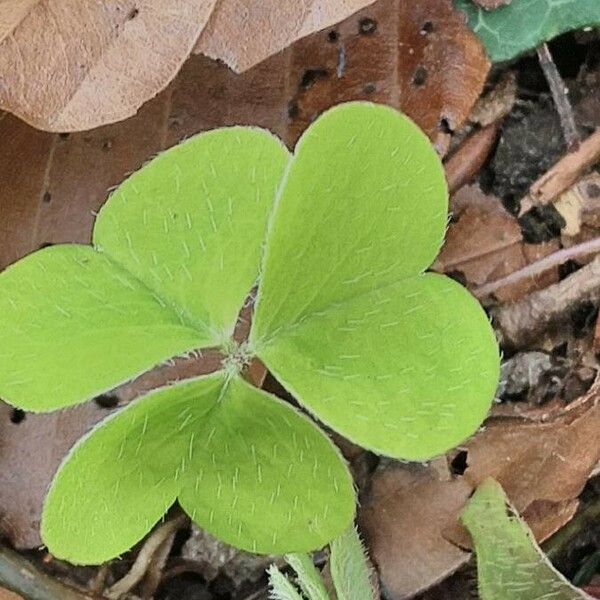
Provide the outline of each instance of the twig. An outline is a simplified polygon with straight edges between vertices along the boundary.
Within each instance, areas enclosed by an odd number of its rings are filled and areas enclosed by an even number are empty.
[[[600,237],[598,237],[571,247],[560,250],[549,255],[538,261],[532,263],[504,277],[481,286],[473,290],[473,294],[478,298],[483,298],[504,287],[539,275],[556,266],[563,264],[567,261],[579,257],[600,252]]]
[[[532,185],[528,194],[522,199],[520,215],[536,205],[547,204],[558,198],[564,192],[577,182],[583,172],[600,160],[600,128],[582,142],[578,150],[567,154],[554,165]]]
[[[144,577],[154,555],[159,548],[168,537],[179,529],[187,520],[187,515],[181,515],[173,519],[166,522],[155,529],[150,535],[139,552],[129,572],[121,579],[114,584],[105,594],[109,600],[116,600],[134,588]]]
[[[177,531],[172,531],[170,535],[164,540],[155,553],[149,565],[143,582],[141,586],[140,594],[143,599],[149,599],[153,598],[161,582],[164,568],[172,548]]]
[[[537,49],[539,61],[549,86],[559,116],[564,137],[569,150],[575,150],[579,147],[580,140],[571,104],[568,98],[568,90],[554,62],[547,44],[543,43]]]
[[[21,595],[28,600],[93,600],[94,596],[78,591],[45,574],[34,566],[19,554],[5,547],[0,547],[0,585]]]
[[[499,126],[497,122],[476,131],[467,137],[460,145],[457,149],[445,162],[445,169],[450,195],[470,181],[479,171],[486,161],[495,142],[497,135]]]
[[[533,293],[516,303],[504,305],[492,311],[492,317],[498,327],[504,344],[519,347],[527,346],[552,324],[558,322],[568,316],[568,308],[585,301],[597,302],[600,298],[600,256],[597,256],[594,260],[565,279],[545,289]]]

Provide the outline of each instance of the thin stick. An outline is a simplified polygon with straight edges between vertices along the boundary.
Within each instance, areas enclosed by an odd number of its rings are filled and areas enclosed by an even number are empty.
[[[537,48],[539,61],[550,88],[551,93],[559,116],[564,136],[567,146],[571,150],[575,150],[579,147],[580,140],[571,104],[568,98],[568,90],[554,62],[547,44],[544,43]]]
[[[528,194],[521,201],[520,215],[536,205],[548,204],[557,198],[579,180],[582,173],[600,160],[600,127],[595,132],[583,141],[577,151],[568,153],[556,163],[532,185]]]
[[[569,260],[594,253],[600,252],[600,237],[598,237],[571,247],[560,250],[549,255],[538,261],[534,262],[519,270],[515,271],[509,275],[481,286],[472,291],[477,298],[482,298],[504,287],[539,275],[556,266],[563,264]]]
[[[28,599],[45,600],[93,600],[92,595],[78,591],[43,573],[19,554],[5,547],[0,547],[0,584]]]
[[[134,588],[144,577],[155,553],[163,543],[171,534],[175,532],[187,522],[187,515],[181,515],[176,518],[166,522],[161,525],[154,530],[145,542],[129,572],[123,578],[118,581],[106,592],[105,596],[110,600],[116,600]]]
[[[499,122],[495,122],[471,134],[466,138],[452,155],[446,160],[444,165],[450,194],[452,194],[464,185],[472,180],[487,160],[496,140],[499,128]]]

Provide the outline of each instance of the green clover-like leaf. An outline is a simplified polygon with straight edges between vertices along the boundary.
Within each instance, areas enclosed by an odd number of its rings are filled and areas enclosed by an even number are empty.
[[[75,563],[97,564],[123,553],[143,537],[176,499],[197,524],[222,540],[251,552],[282,553],[291,549],[303,552],[324,545],[354,517],[354,496],[350,474],[334,445],[309,419],[290,406],[236,378],[230,380],[221,372],[159,390],[138,400],[101,423],[73,449],[58,472],[44,506],[42,538],[55,555]]]
[[[244,383],[239,374],[252,354],[261,358],[302,404],[332,428],[371,449],[402,458],[430,458],[464,439],[476,429],[491,403],[498,375],[498,348],[484,312],[466,291],[446,277],[423,273],[438,252],[446,224],[447,195],[441,163],[425,137],[411,121],[391,109],[366,103],[352,103],[329,110],[302,136],[292,160],[279,141],[265,131],[236,127],[200,135],[159,156],[120,186],[103,209],[96,222],[93,247],[63,246],[40,251],[0,274],[0,396],[27,410],[48,410],[85,401],[172,356],[208,346],[218,346],[224,356],[223,371],[149,394],[98,426],[66,459],[51,487],[43,514],[43,536],[53,554],[78,563],[100,562],[126,550],[149,530],[176,498],[197,523],[232,545],[258,552],[295,552],[319,548],[346,528],[353,517],[354,493],[346,465],[325,435],[292,408]],[[230,339],[245,298],[258,282],[258,301],[249,340],[240,347]]]
[[[450,449],[474,432],[487,413],[496,388],[499,365],[497,343],[484,311],[465,289],[444,276],[422,274],[440,249],[447,218],[447,193],[443,170],[426,137],[410,120],[383,106],[350,103],[329,111],[308,130],[298,144],[270,226],[252,337],[259,356],[298,400],[331,427],[362,446],[403,459],[423,460]]]
[[[222,344],[231,335],[242,302],[257,279],[263,237],[273,198],[289,156],[279,140],[263,130],[237,127],[213,131],[196,137],[168,151],[122,183],[101,211],[94,230],[94,250],[86,246],[59,246],[40,251],[8,268],[0,277],[0,395],[9,402],[27,410],[40,411],[57,409],[90,399],[142,373],[162,361],[192,349]]]

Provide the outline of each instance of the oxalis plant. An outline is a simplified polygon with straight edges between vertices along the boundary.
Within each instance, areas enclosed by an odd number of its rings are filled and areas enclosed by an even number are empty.
[[[441,247],[447,219],[447,191],[442,166],[426,137],[408,118],[385,106],[352,102],[327,111],[302,136],[292,157],[277,138],[257,128],[232,127],[199,135],[162,154],[130,177],[114,192],[96,219],[92,246],[62,245],[43,249],[21,260],[0,275],[0,397],[26,411],[51,411],[88,401],[172,357],[207,348],[219,348],[224,358],[217,372],[157,389],[107,418],[76,444],[58,470],[44,504],[41,535],[53,555],[75,563],[96,564],[121,554],[143,537],[176,500],[199,526],[233,546],[258,553],[306,552],[322,546],[349,527],[355,512],[355,490],[345,462],[326,434],[301,411],[246,382],[242,376],[248,361],[257,356],[311,415],[352,441],[378,453],[409,460],[424,460],[450,449],[475,431],[486,414],[495,391],[499,367],[498,346],[485,313],[467,291],[447,277],[425,272]],[[242,306],[253,288],[257,290],[250,334],[244,342],[234,342],[232,335]]]

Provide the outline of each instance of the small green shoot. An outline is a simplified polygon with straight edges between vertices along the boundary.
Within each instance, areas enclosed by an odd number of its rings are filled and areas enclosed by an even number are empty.
[[[462,515],[462,521],[473,539],[477,560],[479,594],[482,600],[573,600],[592,599],[587,594],[570,584],[559,572],[555,570],[536,543],[532,533],[524,522],[507,505],[507,499],[500,485],[494,479],[487,479],[477,490]],[[511,510],[512,514],[507,514],[507,510]]]
[[[353,525],[330,543],[329,566],[336,600],[374,600],[375,595],[371,582],[371,572],[362,543],[356,530]],[[268,569],[271,592],[271,597],[276,600],[295,600],[299,599],[314,600],[331,600],[320,573],[314,565],[312,557],[306,554],[288,554],[285,559],[295,572],[296,576],[294,584],[273,565]]]
[[[330,438],[299,410],[244,382],[242,373],[249,360],[258,356],[306,409],[347,438],[374,451],[409,460],[429,459],[460,443],[477,429],[489,409],[498,380],[499,355],[494,333],[482,308],[466,290],[447,277],[426,272],[442,244],[447,218],[447,190],[441,163],[424,134],[406,117],[386,106],[352,102],[327,111],[304,133],[292,156],[268,131],[238,126],[201,134],[164,153],[127,179],[112,195],[96,219],[92,246],[64,245],[40,250],[0,274],[0,397],[28,411],[52,411],[90,400],[172,357],[216,346],[224,356],[221,370],[210,375],[178,383],[150,393],[102,422],[73,448],[56,475],[43,508],[42,535],[52,554],[75,563],[96,564],[117,556],[138,542],[176,500],[198,525],[229,544],[257,553],[307,552],[323,546],[346,528],[355,514],[355,495],[350,473]],[[231,339],[238,315],[252,289],[258,287],[250,337],[239,345]]]

